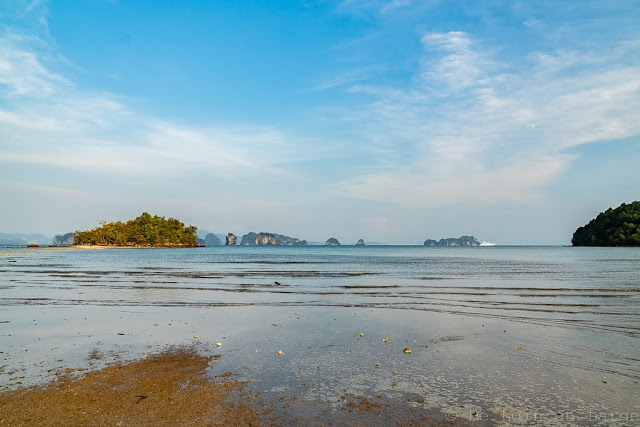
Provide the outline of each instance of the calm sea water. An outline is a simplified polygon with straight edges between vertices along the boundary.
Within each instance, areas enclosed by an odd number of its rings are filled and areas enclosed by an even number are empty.
[[[212,367],[212,375],[232,370],[266,395],[289,401],[286,411],[298,417],[305,415],[317,422],[341,421],[344,403],[360,395],[394,402],[400,409],[432,411],[446,417],[490,424],[566,424],[640,425],[640,370],[640,248],[508,247],[458,248],[401,247],[223,247],[174,249],[47,250],[0,249],[0,384],[4,389],[50,380],[50,370],[65,367],[98,367],[113,354],[134,357],[165,345],[195,342],[223,356]],[[319,410],[309,412],[309,402],[323,402]],[[404,347],[412,347],[411,355],[402,353]]]

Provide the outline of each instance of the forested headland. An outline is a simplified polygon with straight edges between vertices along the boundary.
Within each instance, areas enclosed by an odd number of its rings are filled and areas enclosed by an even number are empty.
[[[584,226],[577,229],[574,234],[572,240],[572,245],[577,246],[640,246],[640,201],[635,201],[629,204],[624,203],[615,209],[610,208],[604,212],[602,212],[594,219]]]
[[[102,223],[102,226],[86,231],[75,231],[73,236],[75,245],[131,246],[166,247],[192,247],[197,246],[197,226],[186,226],[178,220],[173,218],[166,219],[156,215],[152,216],[145,211],[137,218],[124,222],[119,221]]]

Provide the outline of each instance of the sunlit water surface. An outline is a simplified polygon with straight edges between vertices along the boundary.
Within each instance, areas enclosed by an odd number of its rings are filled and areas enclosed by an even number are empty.
[[[116,357],[134,358],[167,345],[196,343],[207,352],[222,356],[211,367],[212,376],[230,371],[273,404],[293,422],[307,419],[320,423],[344,420],[348,402],[363,396],[397,407],[395,421],[403,422],[403,408],[481,424],[640,425],[640,248],[507,247],[449,248],[381,246],[349,247],[219,247],[212,248],[75,250],[71,249],[0,249],[0,390],[49,381],[64,367],[97,368]]]

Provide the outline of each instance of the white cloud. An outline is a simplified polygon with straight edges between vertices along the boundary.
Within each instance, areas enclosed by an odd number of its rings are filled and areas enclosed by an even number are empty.
[[[0,85],[4,85],[10,95],[49,96],[62,85],[68,84],[68,81],[61,76],[49,71],[41,64],[36,53],[15,48],[14,45],[22,41],[21,37],[13,35],[7,35],[0,38]]]
[[[640,122],[636,119],[640,106],[640,66],[624,59],[638,53],[633,44],[626,43],[605,52],[535,52],[524,56],[525,65],[499,61],[467,33],[455,31],[444,33],[430,33],[423,36],[424,56],[415,84],[402,89],[371,86],[356,86],[351,90],[376,98],[368,107],[350,116],[354,122],[365,123],[372,146],[372,152],[385,152],[377,166],[363,169],[358,177],[344,182],[337,188],[348,196],[417,206],[452,205],[465,201],[474,204],[536,201],[574,158],[563,152],[566,148],[597,141],[618,139],[640,134]]]
[[[536,27],[540,25],[541,25],[541,21],[538,19],[534,17],[531,17],[524,21],[523,21],[522,25],[528,27]]]
[[[338,11],[353,14],[358,14],[362,12],[371,12],[380,15],[388,15],[396,12],[415,13],[416,9],[431,7],[439,2],[439,0],[421,0],[417,2],[413,0],[339,0],[336,7]]]
[[[406,7],[411,5],[414,2],[411,0],[393,0],[388,2],[387,3],[387,4],[382,6],[380,10],[383,14],[384,13],[391,11],[395,9]]]
[[[283,165],[305,159],[325,156],[321,148],[315,149],[303,144],[297,145],[282,133],[272,128],[240,124],[225,126],[210,124],[196,126],[177,123],[148,116],[128,108],[126,99],[109,93],[91,93],[78,90],[70,81],[47,68],[42,61],[43,53],[33,47],[34,40],[14,35],[5,35],[0,42],[0,92],[5,92],[5,101],[0,107],[0,157],[5,162],[39,166],[46,165],[95,173],[116,173],[132,176],[165,176],[186,171],[204,171],[211,176],[228,174],[230,170],[242,168],[246,175],[265,174],[280,175],[288,173]],[[36,41],[37,46],[47,48],[44,42]]]
[[[454,31],[446,33],[432,33],[422,36],[422,43],[428,50],[444,52],[435,60],[426,59],[423,65],[422,78],[427,85],[438,86],[442,83],[446,84],[450,90],[459,91],[478,84],[482,69],[488,66],[488,61],[474,49],[473,43],[468,34],[458,31]]]

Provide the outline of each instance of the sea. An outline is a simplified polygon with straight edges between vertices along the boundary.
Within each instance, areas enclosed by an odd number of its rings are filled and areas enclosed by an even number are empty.
[[[215,357],[209,369],[213,379],[231,371],[235,380],[247,382],[248,390],[275,407],[274,418],[288,424],[403,424],[420,412],[438,420],[477,425],[640,425],[640,248],[596,248],[545,246],[445,247],[403,246],[222,246],[184,249],[152,249],[0,248],[0,391],[51,382],[62,369],[96,370],[115,360],[132,360],[171,346],[194,346]]]

